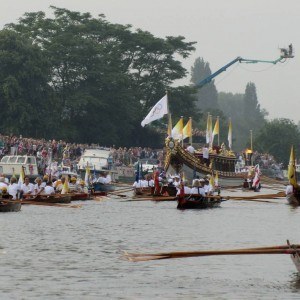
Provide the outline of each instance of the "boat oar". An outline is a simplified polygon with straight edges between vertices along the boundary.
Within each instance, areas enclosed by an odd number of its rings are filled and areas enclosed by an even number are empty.
[[[6,203],[14,203],[29,204],[34,205],[51,206],[61,207],[74,208],[79,208],[83,206],[81,205],[76,205],[62,204],[56,203],[42,202],[31,200],[9,200],[1,199],[1,202]]]
[[[156,253],[150,254],[135,254],[125,253],[124,256],[127,260],[135,262],[141,261],[145,261],[163,259],[177,258],[192,257],[205,256],[228,255],[247,255],[270,254],[294,254],[300,251],[300,247],[295,249],[290,249],[282,248],[284,249],[264,248],[254,248],[244,249],[228,250],[206,251],[181,252]]]

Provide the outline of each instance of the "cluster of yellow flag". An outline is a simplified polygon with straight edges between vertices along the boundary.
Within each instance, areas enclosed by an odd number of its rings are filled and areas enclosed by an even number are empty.
[[[169,123],[168,132],[169,136],[171,136],[175,139],[182,140],[188,137],[191,137],[192,135],[192,118],[189,118],[189,120],[184,127],[183,117],[180,118],[180,119],[174,127],[174,128],[171,129],[171,125],[172,126],[170,119],[172,118],[169,118]]]

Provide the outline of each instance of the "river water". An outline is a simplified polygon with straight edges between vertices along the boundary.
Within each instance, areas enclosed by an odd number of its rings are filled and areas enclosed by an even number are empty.
[[[300,208],[294,210],[282,200],[275,200],[279,203],[238,202],[230,201],[223,202],[220,208],[205,210],[195,210],[177,211],[175,202],[155,203],[151,201],[126,202],[121,198],[106,198],[102,201],[91,201],[81,202],[82,208],[65,208],[27,205],[18,213],[0,214],[0,228],[1,232],[0,245],[0,299],[241,299],[300,299],[300,277],[296,274],[296,269],[288,255],[257,255],[200,257],[140,262],[130,262],[123,259],[121,250],[132,252],[152,252],[226,249],[275,245],[285,244],[287,238],[293,243],[300,243]]]

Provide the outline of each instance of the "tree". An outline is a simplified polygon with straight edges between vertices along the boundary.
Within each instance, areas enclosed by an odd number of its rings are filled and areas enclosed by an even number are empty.
[[[22,134],[35,137],[41,135],[50,131],[51,124],[44,121],[51,103],[48,81],[50,72],[48,63],[40,49],[29,40],[10,30],[2,30],[0,33],[0,63],[1,67],[0,76],[0,131],[7,134]]]
[[[213,81],[198,89],[196,94],[197,100],[197,104],[196,102],[197,107],[203,111],[208,111],[212,109],[218,109],[218,92]],[[193,67],[191,69],[191,80],[192,84],[196,86],[200,81],[206,78],[211,75],[211,70],[208,62],[206,62],[200,57],[195,60]]]
[[[299,149],[300,143],[300,133],[298,129],[296,124],[292,121],[288,119],[275,119],[271,121],[266,123],[261,129],[257,135],[254,140],[254,149],[262,153],[269,153],[275,157],[278,162],[283,162],[287,166],[288,164],[291,146],[294,145],[295,149]]]
[[[46,18],[44,12],[26,13],[17,24],[9,24],[8,27],[23,37],[33,41],[41,50],[49,62],[51,69],[51,76],[49,80],[54,96],[54,106],[60,109],[56,111],[59,129],[56,133],[58,137],[73,141],[96,142],[103,144],[119,144],[128,145],[134,141],[139,142],[138,137],[148,133],[139,125],[146,113],[175,80],[182,78],[186,75],[186,71],[175,57],[187,58],[194,49],[193,42],[185,42],[183,36],[160,38],[154,37],[151,33],[141,30],[133,31],[129,25],[110,24],[102,14],[93,19],[89,13],[80,13],[61,8],[52,7],[54,14],[54,18]],[[182,90],[190,94],[191,90],[183,87]],[[189,94],[183,94],[183,98],[189,99]]]

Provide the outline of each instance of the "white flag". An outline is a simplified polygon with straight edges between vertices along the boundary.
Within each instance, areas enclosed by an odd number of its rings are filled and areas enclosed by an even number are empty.
[[[145,125],[150,123],[156,120],[161,118],[166,114],[168,114],[167,95],[165,95],[162,99],[158,101],[154,107],[153,107],[149,113],[141,123],[141,126],[144,127]]]

